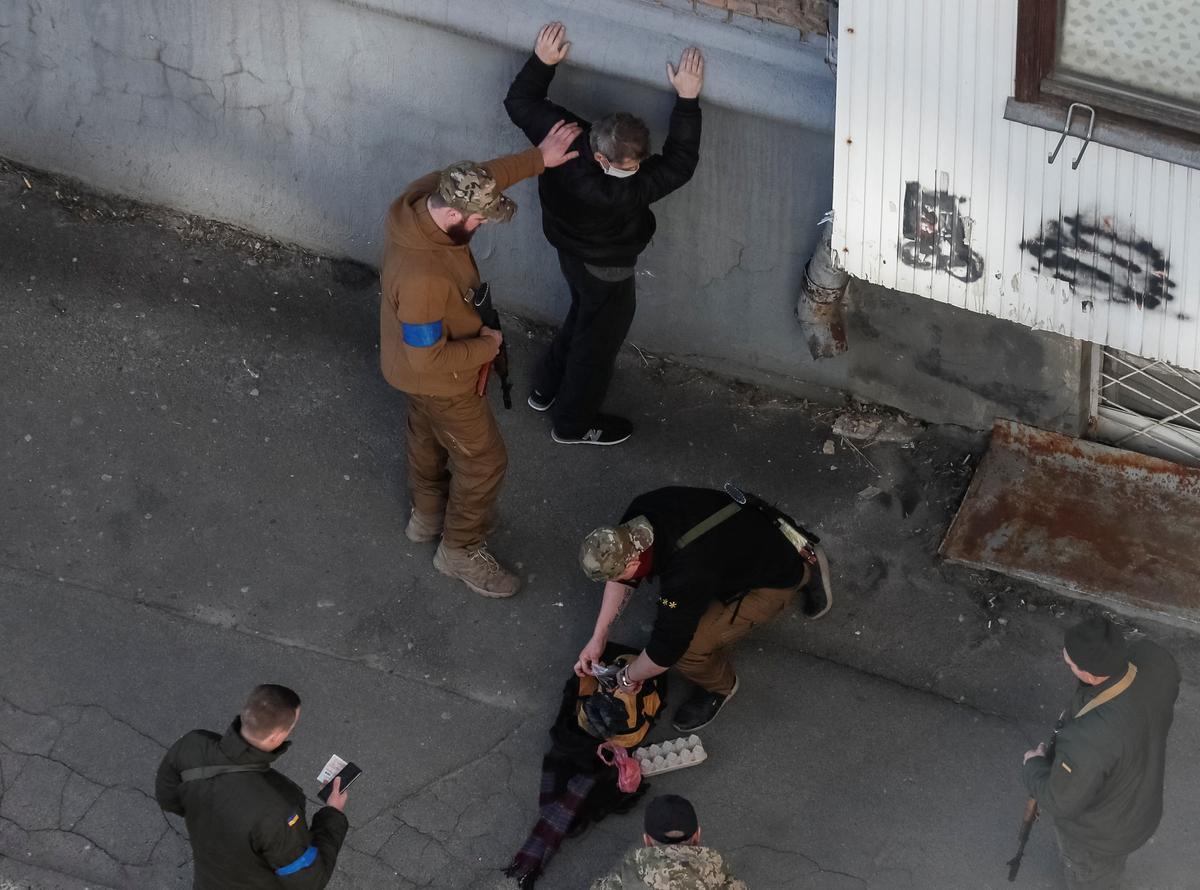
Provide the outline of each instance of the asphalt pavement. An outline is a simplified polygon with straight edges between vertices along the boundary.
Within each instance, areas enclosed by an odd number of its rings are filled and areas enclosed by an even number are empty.
[[[941,563],[935,552],[986,443],[982,433],[910,424],[898,441],[849,441],[830,432],[843,411],[882,412],[873,406],[819,405],[713,376],[627,346],[609,402],[635,422],[635,437],[620,447],[559,446],[523,400],[545,327],[505,318],[519,398],[510,412],[490,393],[511,455],[494,550],[528,582],[513,600],[487,600],[432,570],[433,547],[404,539],[404,401],[377,373],[377,284],[367,269],[279,247],[242,231],[79,191],[73,184],[0,166],[0,862],[0,890],[190,887],[190,852],[180,820],[162,815],[153,799],[153,774],[166,745],[191,728],[223,729],[253,684],[285,682],[305,698],[294,746],[279,765],[316,795],[315,775],[332,752],[364,767],[347,806],[352,828],[331,887],[481,890],[514,886],[499,873],[535,821],[540,760],[561,687],[594,621],[600,591],[577,568],[578,542],[591,527],[617,519],[632,496],[660,484],[741,485],[779,503],[821,536],[832,561],[836,608],[816,623],[792,611],[739,647],[740,694],[703,734],[709,761],[653,780],[654,793],[680,793],[694,800],[708,841],[752,887],[905,890],[1062,886],[1049,824],[1037,825],[1017,884],[1005,881],[1022,805],[1020,754],[1047,735],[1073,684],[1059,655],[1063,629],[1095,608],[1000,576]],[[1200,644],[1182,629],[1126,620],[1130,632],[1161,640],[1178,656],[1185,678],[1170,746],[1166,813],[1156,838],[1129,861],[1130,888],[1193,888],[1200,870],[1196,686]],[[538,887],[577,890],[611,867],[641,836],[640,812],[609,818],[563,846]],[[639,595],[613,637],[637,645],[647,638],[653,598]],[[675,679],[671,707],[687,690]],[[654,739],[676,735],[664,720]]]

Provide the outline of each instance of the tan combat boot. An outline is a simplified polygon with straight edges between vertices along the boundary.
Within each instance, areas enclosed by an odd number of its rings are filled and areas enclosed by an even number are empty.
[[[484,544],[472,549],[448,547],[443,540],[435,553],[433,561],[434,567],[443,574],[460,580],[477,593],[487,597],[502,598],[514,595],[520,587],[520,578],[500,565]]]
[[[438,539],[442,533],[445,514],[431,517],[420,514],[414,509],[410,514],[410,518],[405,529],[405,536],[414,543],[427,543]]]

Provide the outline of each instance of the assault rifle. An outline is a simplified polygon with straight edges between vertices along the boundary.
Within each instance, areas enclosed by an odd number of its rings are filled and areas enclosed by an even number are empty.
[[[486,392],[487,375],[489,367],[496,372],[501,384],[503,405],[507,409],[512,409],[511,389],[512,385],[509,379],[509,368],[507,344],[502,341],[498,354],[481,372],[482,378],[479,383],[480,395]],[[476,290],[470,299],[485,326],[500,331],[501,325],[498,313],[492,302],[490,285],[484,281]]]
[[[1036,798],[1030,797],[1026,803],[1018,835],[1018,848],[1014,857],[1006,863],[1009,869],[1008,882],[1014,882],[1019,871],[1025,848],[1034,824],[1039,816],[1039,808]],[[1045,755],[1048,761],[1053,764],[1058,733],[1063,728],[1066,712],[1064,711],[1057,721]]]
[[[1033,826],[1039,815],[1038,802],[1031,796],[1026,803],[1024,812],[1018,835],[1018,848],[1015,856],[1006,863],[1009,869],[1007,881],[1014,882],[1019,870],[1025,848]]]

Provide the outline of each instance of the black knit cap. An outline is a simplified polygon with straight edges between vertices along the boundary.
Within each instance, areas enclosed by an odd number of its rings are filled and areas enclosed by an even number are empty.
[[[1109,677],[1124,673],[1128,662],[1128,653],[1124,637],[1116,626],[1106,618],[1097,616],[1085,620],[1068,629],[1065,634],[1065,648],[1070,659],[1079,669],[1100,677]]]
[[[684,798],[676,795],[664,795],[654,798],[647,807],[644,822],[645,833],[658,842],[664,844],[675,844],[687,841],[695,835],[699,827],[696,813],[691,803]]]

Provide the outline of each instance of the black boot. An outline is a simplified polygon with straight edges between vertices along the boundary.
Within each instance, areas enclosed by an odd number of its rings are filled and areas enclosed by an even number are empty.
[[[672,722],[675,729],[684,733],[690,733],[705,726],[713,720],[724,706],[738,691],[738,681],[736,677],[732,690],[726,695],[709,692],[701,688],[697,689],[690,698],[679,707]]]

